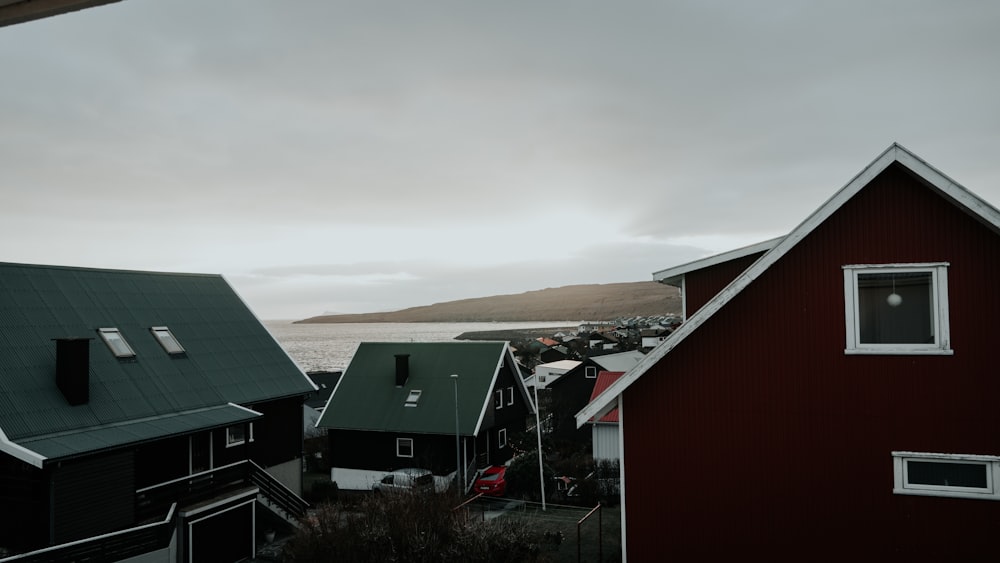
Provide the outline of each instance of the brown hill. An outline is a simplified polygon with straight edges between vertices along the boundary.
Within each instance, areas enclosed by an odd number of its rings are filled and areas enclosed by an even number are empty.
[[[577,285],[531,291],[525,293],[466,299],[410,308],[392,312],[318,316],[295,322],[302,323],[434,322],[457,322],[586,321],[610,320],[636,316],[679,315],[681,311],[679,289],[652,281],[622,283]]]

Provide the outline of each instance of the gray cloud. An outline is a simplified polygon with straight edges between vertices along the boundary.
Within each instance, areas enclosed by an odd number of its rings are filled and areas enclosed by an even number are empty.
[[[1000,202],[1000,176],[993,153],[1000,123],[995,55],[1000,49],[1000,7],[986,3],[850,1],[819,5],[796,2],[506,2],[298,2],[294,8],[263,1],[128,1],[0,30],[0,72],[10,87],[0,89],[0,260],[224,273],[261,315],[292,317],[329,311],[358,312],[576,283],[647,280],[651,272],[703,254],[770,238],[792,228],[894,140],[902,143],[987,200]]]

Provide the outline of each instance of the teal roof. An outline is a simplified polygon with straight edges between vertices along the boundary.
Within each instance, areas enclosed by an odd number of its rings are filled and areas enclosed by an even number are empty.
[[[461,342],[426,343],[362,343],[338,383],[317,425],[324,428],[415,433],[455,434],[455,384],[451,374],[458,374],[459,434],[470,436],[478,433],[485,410],[492,398],[492,388],[502,362],[513,362],[506,342]],[[395,387],[396,354],[409,354],[409,377],[402,387]],[[413,390],[421,391],[415,407],[404,406]]]
[[[221,276],[91,269],[0,263],[0,436],[16,444],[44,436],[164,416],[234,403],[243,405],[313,391],[312,384]],[[71,407],[56,385],[56,338],[90,338],[89,402]],[[117,359],[97,333],[98,328],[117,327],[137,355],[131,359]],[[167,326],[186,351],[180,355],[168,355],[150,331],[150,327]]]

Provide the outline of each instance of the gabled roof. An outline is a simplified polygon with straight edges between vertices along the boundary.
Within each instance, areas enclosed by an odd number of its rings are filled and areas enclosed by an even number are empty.
[[[0,27],[28,22],[39,19],[120,1],[118,0],[0,0]]]
[[[686,321],[637,365],[577,413],[577,426],[581,426],[593,417],[601,415],[617,405],[617,398],[632,384],[731,300],[794,247],[876,177],[894,163],[899,163],[947,200],[959,207],[996,233],[1000,235],[1000,211],[895,142],[784,238],[776,239],[776,244]]]
[[[681,287],[683,278],[686,273],[759,253],[766,252],[772,249],[781,241],[783,237],[775,238],[704,258],[666,269],[653,273],[653,280],[676,287]]]
[[[224,407],[310,393],[315,388],[221,276],[108,270],[0,263],[0,450],[35,464],[29,443],[65,443],[65,448],[52,448],[44,459],[93,451],[82,445],[92,443],[95,450],[130,443],[128,432],[135,431],[134,440],[144,440],[188,430],[193,423],[217,424],[219,420],[241,419],[248,413]],[[89,401],[72,407],[56,385],[56,339],[89,337]],[[135,352],[135,358],[117,359],[98,334],[98,328],[117,328]],[[185,349],[183,354],[168,354],[150,329],[166,326]],[[101,437],[90,443],[80,438],[70,445],[58,436],[81,435],[92,431]]]
[[[547,370],[560,370],[564,373],[572,370],[579,366],[582,362],[578,360],[564,359],[536,365],[535,367],[536,373],[539,368]]]
[[[323,408],[326,404],[342,374],[338,369],[337,371],[327,371],[307,372],[306,375],[318,389],[306,399],[305,404],[313,408],[318,409]]]
[[[533,405],[526,391],[517,365],[506,342],[459,341],[426,343],[361,343],[337,385],[318,422],[317,427],[345,430],[384,431],[454,435],[456,420],[455,384],[451,374],[458,374],[458,405],[460,434],[468,436],[479,435],[485,415],[493,399],[492,391],[502,366],[506,365],[513,371],[514,383],[531,410]],[[397,387],[395,383],[396,355],[407,354],[409,375],[404,385]],[[416,406],[405,406],[413,391],[420,391]]]
[[[623,372],[627,371],[639,363],[645,356],[642,352],[634,350],[624,352],[594,356],[588,358],[606,371],[619,371]]]
[[[591,394],[590,401],[592,401],[611,385],[621,377],[626,372],[618,371],[599,371],[594,387]],[[602,423],[619,423],[618,408],[613,408],[596,421]],[[590,422],[595,422],[592,418]]]

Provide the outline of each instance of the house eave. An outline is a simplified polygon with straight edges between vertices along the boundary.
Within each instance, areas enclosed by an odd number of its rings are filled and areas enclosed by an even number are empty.
[[[769,251],[784,237],[778,237],[771,239],[722,253],[713,255],[680,265],[652,273],[653,280],[670,286],[680,287],[685,274],[754,254]]]
[[[9,440],[1,428],[0,430],[0,451],[28,464],[40,469],[43,467],[47,458],[40,454],[17,444]]]

